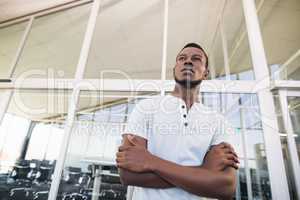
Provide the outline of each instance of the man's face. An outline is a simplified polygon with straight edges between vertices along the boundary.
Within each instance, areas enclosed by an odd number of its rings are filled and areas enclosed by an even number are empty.
[[[201,80],[205,80],[207,77],[208,70],[206,67],[206,63],[207,61],[204,52],[200,49],[192,47],[187,47],[180,52],[176,58],[176,64],[174,68],[174,75],[176,80],[177,78],[177,81],[186,82],[199,82],[200,85]]]

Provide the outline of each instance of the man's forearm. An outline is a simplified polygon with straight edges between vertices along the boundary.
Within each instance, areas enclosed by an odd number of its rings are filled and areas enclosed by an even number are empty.
[[[164,179],[172,184],[196,195],[208,197],[213,198],[226,199],[230,198],[233,194],[235,190],[235,177],[232,176],[232,173],[235,173],[233,168],[229,168],[222,172],[213,172],[209,170],[200,167],[198,168],[194,168],[182,166],[159,158],[154,155],[150,168],[153,172],[160,176]]]
[[[125,169],[120,169],[120,173],[121,181],[123,185],[129,185],[142,187],[153,188],[157,188],[164,189],[173,187],[175,186],[171,184],[154,173],[153,172],[139,173],[132,172]]]
[[[121,180],[123,185],[128,185],[144,187],[151,188],[168,188],[175,187],[154,173],[152,172],[142,173],[138,173],[132,172],[128,170],[120,168],[120,174]],[[147,148],[147,140],[138,136],[131,137],[131,141],[127,138],[132,134],[127,134],[123,136],[123,145],[128,146],[133,146],[135,145],[131,143],[133,142],[137,143],[136,144],[144,147]]]

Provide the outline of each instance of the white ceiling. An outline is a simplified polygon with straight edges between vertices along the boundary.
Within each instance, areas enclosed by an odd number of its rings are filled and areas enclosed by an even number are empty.
[[[85,74],[85,78],[99,78],[105,71],[104,78],[123,78],[127,76],[140,79],[160,79],[162,56],[163,30],[163,1],[159,0],[106,0],[102,2]],[[63,78],[73,78],[91,6],[86,5],[39,18],[35,20],[14,76],[19,76],[28,70],[37,69],[45,71],[34,71],[38,74],[32,77],[46,78],[52,76]],[[202,0],[171,0],[169,4],[169,15],[167,61],[167,77],[172,79],[172,69],[177,52],[181,49],[184,44],[191,41],[200,43],[209,53],[211,66],[215,66],[217,74],[224,74],[224,68],[220,35],[217,26],[217,16],[221,13],[223,0],[216,1]],[[272,64],[277,63],[282,64],[294,53],[300,48],[300,0],[265,0],[262,8],[259,12],[259,16],[268,63]],[[227,38],[231,72],[238,72],[253,68],[251,63],[247,35],[240,44],[238,42],[245,31],[241,0],[228,0],[224,12],[224,29]],[[22,23],[0,30],[0,77],[7,77],[7,72],[26,24]],[[9,1],[0,1],[0,21],[15,17],[47,7],[66,2],[62,0],[41,1],[27,0],[25,4],[23,0],[11,0]],[[125,73],[116,72],[112,70],[120,70]]]

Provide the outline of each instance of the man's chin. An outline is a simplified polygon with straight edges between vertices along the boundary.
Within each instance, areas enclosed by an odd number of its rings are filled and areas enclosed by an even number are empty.
[[[197,80],[183,79],[179,79],[175,78],[176,83],[177,83],[185,88],[189,88],[191,89],[196,87],[203,81],[201,80]]]

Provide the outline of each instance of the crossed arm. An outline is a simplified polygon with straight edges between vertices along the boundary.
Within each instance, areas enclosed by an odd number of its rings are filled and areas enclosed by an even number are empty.
[[[235,189],[235,170],[237,161],[237,157],[232,149],[219,146],[211,150],[206,156],[203,165],[192,167],[182,166],[162,159],[149,153],[147,150],[147,141],[141,137],[135,136],[129,140],[127,136],[124,136],[123,145],[119,148],[119,152],[117,154],[117,162],[120,172],[122,183],[126,185],[133,185],[142,187],[161,188],[179,187],[191,193],[201,196],[223,199],[230,199],[234,193]]]
[[[160,188],[162,189],[174,187],[174,185],[173,185],[162,178],[156,174],[152,172],[145,172],[139,173],[131,171],[125,168],[120,168],[120,170],[119,170],[122,183],[122,184],[127,185],[131,185],[143,187],[154,188]],[[136,143],[146,148],[147,148],[147,141],[144,139],[140,137],[135,137],[134,139]],[[129,140],[128,141],[127,135],[123,135],[123,146],[133,146]]]

